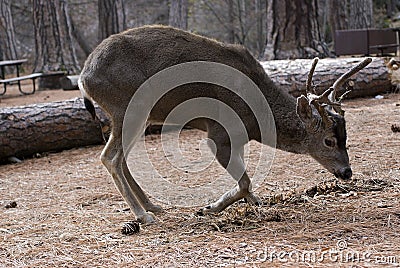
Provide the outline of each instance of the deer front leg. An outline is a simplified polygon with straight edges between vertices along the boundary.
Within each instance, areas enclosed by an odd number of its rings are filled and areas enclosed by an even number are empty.
[[[249,194],[245,198],[247,202],[254,205],[259,206],[262,204],[262,200],[256,195],[254,193],[252,190],[252,184],[250,184],[249,189]],[[244,146],[242,146],[239,150],[240,156],[244,166]]]
[[[238,149],[233,148],[231,156],[231,149],[230,145],[224,146],[217,146],[216,158],[219,162],[238,183],[237,186],[226,193],[222,196],[215,202],[203,208],[201,212],[205,214],[210,213],[216,213],[220,212],[235,202],[243,198],[245,198],[251,202],[251,203],[260,204],[261,200],[251,191],[251,181],[246,172],[244,162],[241,156],[241,152],[243,152],[243,146]]]
[[[229,191],[222,196],[215,202],[203,208],[201,212],[205,214],[212,213],[216,213],[220,212],[235,202],[243,198],[247,198],[250,195],[249,190],[250,180],[247,175],[248,174],[244,174],[240,180],[238,181],[238,185],[234,188]]]
[[[155,221],[154,215],[150,212],[146,212],[141,203],[139,199],[134,194],[129,182],[124,174],[123,168],[124,156],[122,148],[121,135],[116,134],[112,133],[106,146],[103,151],[101,155],[101,159],[103,163],[111,175],[118,190],[125,200],[137,218],[139,220],[143,223],[150,223]]]

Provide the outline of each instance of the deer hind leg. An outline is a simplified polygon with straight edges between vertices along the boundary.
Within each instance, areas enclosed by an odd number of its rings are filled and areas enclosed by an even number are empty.
[[[123,163],[123,172],[128,181],[129,185],[135,194],[135,195],[139,200],[141,204],[144,208],[146,211],[155,212],[162,212],[163,210],[161,206],[153,204],[149,199],[142,189],[137,183],[132,176],[127,165],[125,157],[124,156]]]
[[[135,133],[130,133],[131,135],[131,140],[129,145],[126,149],[122,164],[124,176],[125,176],[133,192],[140,202],[146,211],[155,212],[162,212],[163,210],[161,206],[153,204],[145,193],[140,186],[135,180],[132,175],[128,167],[126,160],[126,155],[130,152],[134,145],[136,140],[138,139],[142,132],[141,133],[142,128],[136,128],[138,129],[131,128],[132,132],[137,132]],[[145,128],[149,125],[148,123],[144,122]]]
[[[222,196],[215,202],[203,208],[202,213],[217,213],[223,210],[235,202],[243,198],[247,199],[253,203],[260,203],[261,201],[251,190],[251,181],[246,172],[244,163],[243,158],[243,145],[237,148],[233,147],[232,150],[230,144],[226,144],[220,143],[219,144],[217,140],[213,139],[217,146],[216,157],[219,162],[238,183],[236,187],[227,192]]]
[[[122,135],[119,134],[121,129],[114,125],[112,133],[101,155],[101,159],[104,164],[111,175],[118,190],[121,194],[137,218],[139,220],[144,223],[150,223],[155,221],[155,217],[151,212],[147,212],[144,208],[140,199],[135,194],[134,189],[132,189],[130,179],[129,177],[125,176],[124,171],[124,154],[122,146]]]

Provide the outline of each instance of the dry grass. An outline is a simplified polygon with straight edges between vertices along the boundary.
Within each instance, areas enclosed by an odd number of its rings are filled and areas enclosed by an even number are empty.
[[[337,181],[311,158],[278,151],[267,181],[257,191],[266,203],[260,207],[254,207],[244,203],[235,204],[221,214],[208,216],[199,216],[195,213],[200,207],[185,208],[167,207],[165,213],[158,215],[159,223],[142,227],[139,233],[129,236],[121,235],[122,223],[133,219],[98,158],[103,146],[76,149],[27,160],[19,164],[0,166],[0,267],[263,267],[267,266],[286,267],[336,267],[340,266],[371,267],[390,262],[400,263],[400,162],[399,158],[400,134],[391,131],[391,124],[400,124],[400,96],[392,94],[381,100],[366,99],[349,101],[345,103],[348,124],[349,150],[355,181],[348,183]],[[197,141],[202,134],[196,131],[185,131],[181,135],[185,149],[198,145]],[[205,171],[204,176],[212,177],[221,172],[218,166],[212,166]],[[14,208],[4,208],[13,201],[18,205]],[[157,144],[157,136],[152,136],[153,141]],[[312,257],[323,259],[320,263]],[[153,157],[158,157],[156,149]]]

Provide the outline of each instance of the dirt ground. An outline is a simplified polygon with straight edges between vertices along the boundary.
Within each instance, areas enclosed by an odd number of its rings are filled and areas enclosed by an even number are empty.
[[[265,203],[258,208],[241,202],[216,215],[202,216],[195,215],[200,206],[188,207],[164,206],[165,211],[157,215],[158,223],[151,225],[142,225],[139,233],[128,236],[121,233],[123,223],[134,219],[99,159],[103,146],[80,148],[56,153],[44,154],[39,158],[28,159],[20,163],[0,166],[0,267],[389,267],[400,267],[400,133],[391,131],[392,124],[400,125],[400,94],[390,94],[381,99],[368,98],[346,101],[344,105],[348,127],[348,141],[349,153],[354,174],[352,182],[337,181],[317,163],[309,157],[277,151],[274,162],[267,178],[256,191]],[[40,91],[30,96],[21,96],[11,91],[1,98],[0,107],[58,100],[80,96],[78,91]],[[203,135],[200,131],[188,130],[180,134],[182,150],[190,150],[197,147]],[[205,177],[211,178],[224,171],[217,165],[213,164],[202,173]],[[150,145],[159,143],[160,136],[148,136]],[[155,148],[149,156],[155,159],[164,157]],[[183,175],[171,170],[167,176],[173,179]]]

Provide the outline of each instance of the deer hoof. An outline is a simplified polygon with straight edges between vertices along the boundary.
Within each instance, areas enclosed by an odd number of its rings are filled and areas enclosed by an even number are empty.
[[[147,213],[137,217],[137,219],[140,223],[145,224],[151,224],[156,222],[156,218],[154,214],[151,212],[147,212]]]
[[[155,213],[160,213],[164,211],[162,207],[158,205],[151,204],[147,206],[146,207],[146,211],[152,212]]]
[[[261,206],[263,202],[262,201],[258,196],[251,192],[245,197],[245,198],[248,203],[258,206]]]
[[[199,210],[196,214],[199,216],[204,216],[208,214],[212,214],[220,212],[220,211],[216,209],[216,208],[211,205],[207,205],[207,206]]]

